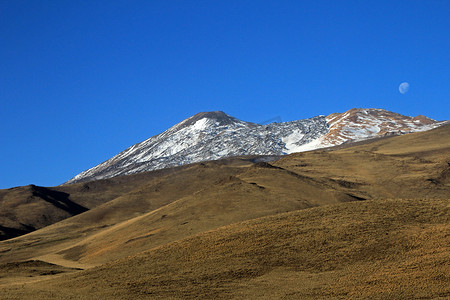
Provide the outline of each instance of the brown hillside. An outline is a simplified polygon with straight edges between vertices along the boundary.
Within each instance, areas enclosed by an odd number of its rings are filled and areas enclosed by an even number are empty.
[[[46,188],[33,185],[0,190],[0,240],[7,239],[22,235],[47,226],[90,209],[124,194],[146,182],[152,177],[168,172],[167,170],[142,175],[138,177],[131,176],[124,178],[113,178],[108,180]]]
[[[450,294],[448,283],[449,265],[449,214],[448,200],[395,200],[372,200],[319,207],[262,218],[228,226],[167,245],[93,269],[33,284],[21,286],[11,286],[0,290],[0,296],[4,297],[65,299],[73,297],[78,299],[99,298],[175,298],[179,299],[194,298],[280,298],[303,299],[341,298],[378,299],[447,298]]]
[[[38,260],[71,268],[91,269],[46,281],[20,289],[0,277],[1,296],[24,298],[34,295],[46,298],[69,297],[70,288],[83,290],[73,297],[121,297],[129,293],[134,297],[245,297],[287,297],[294,298],[349,297],[370,298],[379,293],[388,298],[411,298],[417,286],[419,297],[447,297],[449,291],[442,285],[448,265],[448,218],[450,151],[450,125],[430,131],[377,140],[362,145],[334,150],[322,150],[290,155],[276,162],[252,164],[251,160],[239,158],[191,165],[158,173],[153,172],[118,178],[121,182],[113,185],[113,191],[126,191],[109,201],[80,214],[23,236],[0,242],[0,263]],[[14,278],[19,284],[50,278],[44,276],[29,278],[22,272]],[[60,284],[69,288],[52,296],[52,288]],[[109,192],[103,180],[102,188]],[[83,287],[82,282],[92,282]]]
[[[124,176],[84,183],[73,184],[47,188],[33,185],[0,190],[0,240],[4,240],[25,234],[50,225],[95,207],[138,189],[142,186],[147,184],[156,178],[161,178],[169,174],[180,172],[189,166],[180,167],[160,170],[134,175]],[[247,157],[245,158],[234,158],[223,160],[221,164],[232,164],[238,166],[245,164],[250,164],[254,157]]]
[[[30,185],[31,186],[13,188],[8,190],[0,190],[0,240],[6,239],[21,235],[49,225],[77,214],[87,211],[87,208],[74,202],[69,199],[69,195],[66,193],[38,186]]]
[[[360,145],[347,147],[337,150],[329,149],[293,154],[281,159],[273,164],[291,171],[319,180],[340,186],[345,190],[351,193],[360,193],[369,199],[386,198],[449,198],[450,190],[448,175],[450,168],[450,125],[445,125],[441,127],[428,132],[415,133],[401,136],[376,140]]]
[[[0,251],[7,251],[8,255],[0,256],[0,262],[7,262],[30,259],[38,259],[57,262],[49,259],[49,253],[57,257],[94,265],[140,252],[184,237],[232,223],[268,215],[322,205],[356,200],[355,198],[333,187],[329,187],[306,177],[302,177],[282,169],[264,167],[269,164],[250,166],[235,166],[218,162],[212,162],[204,164],[196,164],[173,173],[153,180],[133,191],[79,215],[27,235],[0,244]]]

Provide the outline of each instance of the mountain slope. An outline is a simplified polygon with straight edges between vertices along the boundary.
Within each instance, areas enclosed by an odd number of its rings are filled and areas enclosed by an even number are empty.
[[[291,172],[263,163],[251,164],[242,164],[236,161],[226,164],[220,161],[192,165],[163,176],[158,176],[137,188],[91,210],[16,239],[0,244],[0,253],[7,250],[7,255],[0,255],[0,262],[8,262],[31,259],[48,260],[51,253],[51,258],[74,260],[78,263],[95,265],[126,256],[201,232],[240,221],[283,212],[330,204],[357,200],[354,196],[340,190],[340,186],[328,185],[305,176],[299,176]],[[147,175],[145,173],[131,176],[132,177]]]
[[[327,131],[327,124],[324,116],[320,116],[315,118],[278,124],[260,125],[238,120],[221,112],[200,113],[189,118],[158,135],[150,138],[129,148],[103,163],[76,176],[67,183],[106,178],[181,165],[203,161],[214,160],[226,157],[244,155],[279,155],[286,154],[289,150],[289,144],[282,143],[282,136],[289,140],[291,136],[297,135],[296,143],[306,143],[319,137]]]
[[[139,176],[116,177],[106,180],[53,187],[49,188],[32,185],[0,190],[0,240],[8,239],[25,234],[52,224],[83,212],[107,202],[120,196],[126,194],[151,180],[155,177],[162,176],[175,170],[160,170],[156,172],[143,174]]]
[[[153,170],[240,155],[285,155],[290,153],[317,149],[337,145],[348,142],[362,140],[389,134],[398,134],[428,130],[443,124],[422,116],[413,118],[379,109],[353,109],[343,114],[333,114],[327,117],[319,116],[309,119],[288,122],[263,125],[241,121],[222,112],[208,112],[196,114],[162,133],[136,144],[101,164],[79,174],[66,183],[71,183],[101,179]]]
[[[399,200],[395,199],[346,203],[303,210],[237,223],[175,242],[95,268],[44,281],[17,286],[11,285],[0,289],[0,297],[10,299],[46,298],[50,299],[89,298],[109,299],[115,298],[190,299],[204,298],[209,299],[278,298],[305,299],[341,298],[376,299],[448,298],[450,291],[448,284],[448,246],[449,214],[446,200]]]
[[[446,123],[436,121],[421,115],[414,117],[410,117],[381,109],[352,109],[344,113],[335,113],[326,117],[329,127],[328,133],[318,139],[310,144],[305,145],[298,150],[313,149],[334,146],[354,141],[358,141],[376,137],[381,137],[391,135],[397,135],[433,129]]]
[[[69,199],[69,194],[51,189],[31,185],[24,187],[19,187],[8,190],[0,190],[0,240],[12,238],[44,227],[85,211],[88,209],[74,202]]]
[[[129,191],[110,201],[92,208],[88,211],[21,237],[0,243],[0,263],[31,259],[46,260],[56,263],[55,258],[93,265],[129,255],[198,233],[235,222],[283,212],[349,201],[360,201],[366,199],[402,198],[407,199],[447,199],[450,192],[450,124],[430,131],[376,140],[366,144],[335,150],[323,150],[292,154],[270,164],[241,158],[228,159],[119,177],[86,183],[94,191],[96,185]],[[72,184],[60,188],[81,187],[85,184]],[[141,184],[129,187],[137,182]]]
[[[90,190],[128,189],[127,193],[78,215],[20,237],[0,242],[0,264],[19,265],[31,260],[44,262],[46,270],[43,274],[19,268],[8,271],[8,276],[0,279],[0,297],[8,299],[47,298],[107,298],[124,296],[162,298],[247,298],[253,296],[275,298],[306,298],[340,297],[409,299],[416,295],[425,298],[448,297],[449,291],[445,276],[448,272],[448,196],[450,192],[450,125],[444,125],[434,130],[374,140],[361,145],[290,154],[278,161],[267,163],[241,158],[233,158],[60,187],[78,189],[87,185]],[[52,274],[63,268],[51,264],[67,267],[67,275]],[[140,182],[139,186],[129,187],[133,182]],[[89,269],[80,272],[73,268]]]

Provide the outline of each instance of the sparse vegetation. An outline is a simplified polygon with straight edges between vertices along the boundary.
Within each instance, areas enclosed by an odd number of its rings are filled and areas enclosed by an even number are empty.
[[[111,201],[99,202],[88,211],[23,236],[0,242],[0,264],[8,267],[23,261],[40,260],[42,271],[23,267],[10,269],[0,277],[0,298],[10,299],[175,298],[280,298],[303,299],[344,298],[371,299],[444,299],[450,297],[449,281],[450,267],[449,211],[450,129],[448,124],[432,131],[377,140],[351,147],[294,154],[272,163],[254,164],[243,158],[197,164],[176,169],[141,174],[108,181],[88,183],[93,186],[99,185],[98,193],[110,193]],[[67,187],[80,189],[82,184]],[[94,192],[94,187],[82,193]]]

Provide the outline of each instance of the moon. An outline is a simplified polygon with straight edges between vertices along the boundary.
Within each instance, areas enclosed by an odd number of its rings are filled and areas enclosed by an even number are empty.
[[[406,94],[404,93],[408,92],[410,86],[408,82],[404,82],[400,84],[398,90],[399,88],[399,92],[402,94]]]

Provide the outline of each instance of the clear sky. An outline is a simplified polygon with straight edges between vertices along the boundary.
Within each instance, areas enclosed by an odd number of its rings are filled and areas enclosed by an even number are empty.
[[[224,1],[78,0],[0,0],[0,188],[31,184],[50,186],[58,185],[82,171],[98,164],[130,146],[160,132],[200,111],[220,110],[245,121],[259,122],[279,116],[286,121],[345,111],[354,107],[381,108],[412,116],[422,114],[438,120],[450,119],[450,0],[371,1],[231,0]],[[399,92],[399,84],[409,82],[409,90],[403,94]]]

